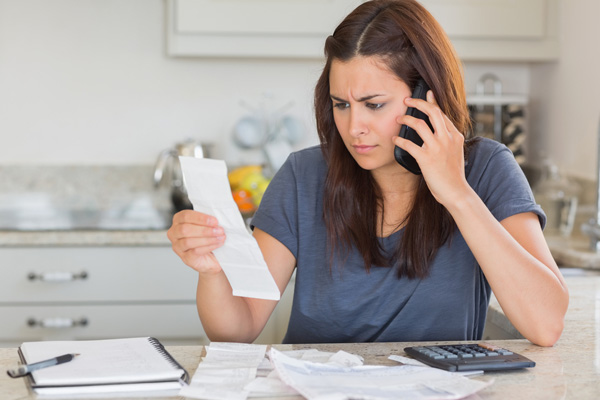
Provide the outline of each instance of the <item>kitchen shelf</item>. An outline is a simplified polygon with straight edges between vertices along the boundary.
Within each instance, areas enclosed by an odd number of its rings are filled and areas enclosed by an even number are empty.
[[[493,95],[467,94],[467,105],[501,105],[512,104],[525,105],[528,103],[528,99],[526,95],[520,94],[511,94]]]

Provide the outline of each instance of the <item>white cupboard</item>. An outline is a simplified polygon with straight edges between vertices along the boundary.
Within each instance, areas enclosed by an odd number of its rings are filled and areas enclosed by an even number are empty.
[[[358,0],[333,0],[326,2],[308,2],[300,0],[289,0],[285,2],[270,2],[250,1],[246,2],[198,0],[166,0],[167,26],[167,51],[170,56],[177,57],[203,56],[208,57],[265,57],[288,58],[321,58],[324,41],[343,17],[362,1]],[[557,59],[558,53],[558,13],[562,0],[421,0],[422,4],[436,17],[450,37],[461,59],[468,61],[545,61]]]
[[[179,260],[169,247],[150,246],[100,247],[17,247],[0,249],[0,346],[18,346],[22,341],[45,340],[97,339],[140,336],[153,336],[168,344],[203,344],[208,343],[197,314],[195,302],[197,274]],[[284,310],[283,300],[257,342],[264,343],[276,343],[281,341],[286,328],[289,309]]]
[[[558,18],[560,0],[419,0],[440,23],[452,41],[461,59],[472,61],[548,61],[558,58],[559,33]]]

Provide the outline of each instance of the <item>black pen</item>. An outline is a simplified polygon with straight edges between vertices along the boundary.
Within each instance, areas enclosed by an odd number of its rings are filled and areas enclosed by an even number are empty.
[[[80,354],[66,354],[54,358],[30,364],[7,370],[8,375],[13,378],[22,377],[36,370],[68,362],[74,359],[74,358]]]

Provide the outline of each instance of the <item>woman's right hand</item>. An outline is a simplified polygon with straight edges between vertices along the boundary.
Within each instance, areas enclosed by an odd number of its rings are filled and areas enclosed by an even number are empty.
[[[217,273],[222,270],[220,265],[212,251],[222,246],[225,240],[225,233],[223,228],[219,226],[216,218],[212,216],[191,210],[183,210],[174,215],[172,226],[167,232],[167,236],[171,242],[174,252],[181,258],[184,263],[200,273]]]

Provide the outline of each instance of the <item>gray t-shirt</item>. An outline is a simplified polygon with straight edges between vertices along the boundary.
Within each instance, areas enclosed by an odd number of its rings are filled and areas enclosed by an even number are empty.
[[[284,343],[385,342],[440,340],[481,340],[491,292],[489,284],[459,231],[455,230],[449,245],[443,245],[439,250],[430,268],[430,275],[424,279],[397,279],[395,268],[373,266],[368,274],[361,256],[354,248],[342,264],[330,269],[325,226],[323,220],[323,190],[327,167],[319,146],[292,153],[273,179],[251,224],[276,238],[290,250],[297,260],[295,290],[290,321]],[[491,140],[481,139],[471,150],[466,166],[466,178],[499,222],[514,214],[532,211],[538,215],[543,227],[545,223],[545,215],[534,199],[527,181],[511,152],[505,146]],[[385,251],[393,252],[404,231],[399,231],[381,240]]]

